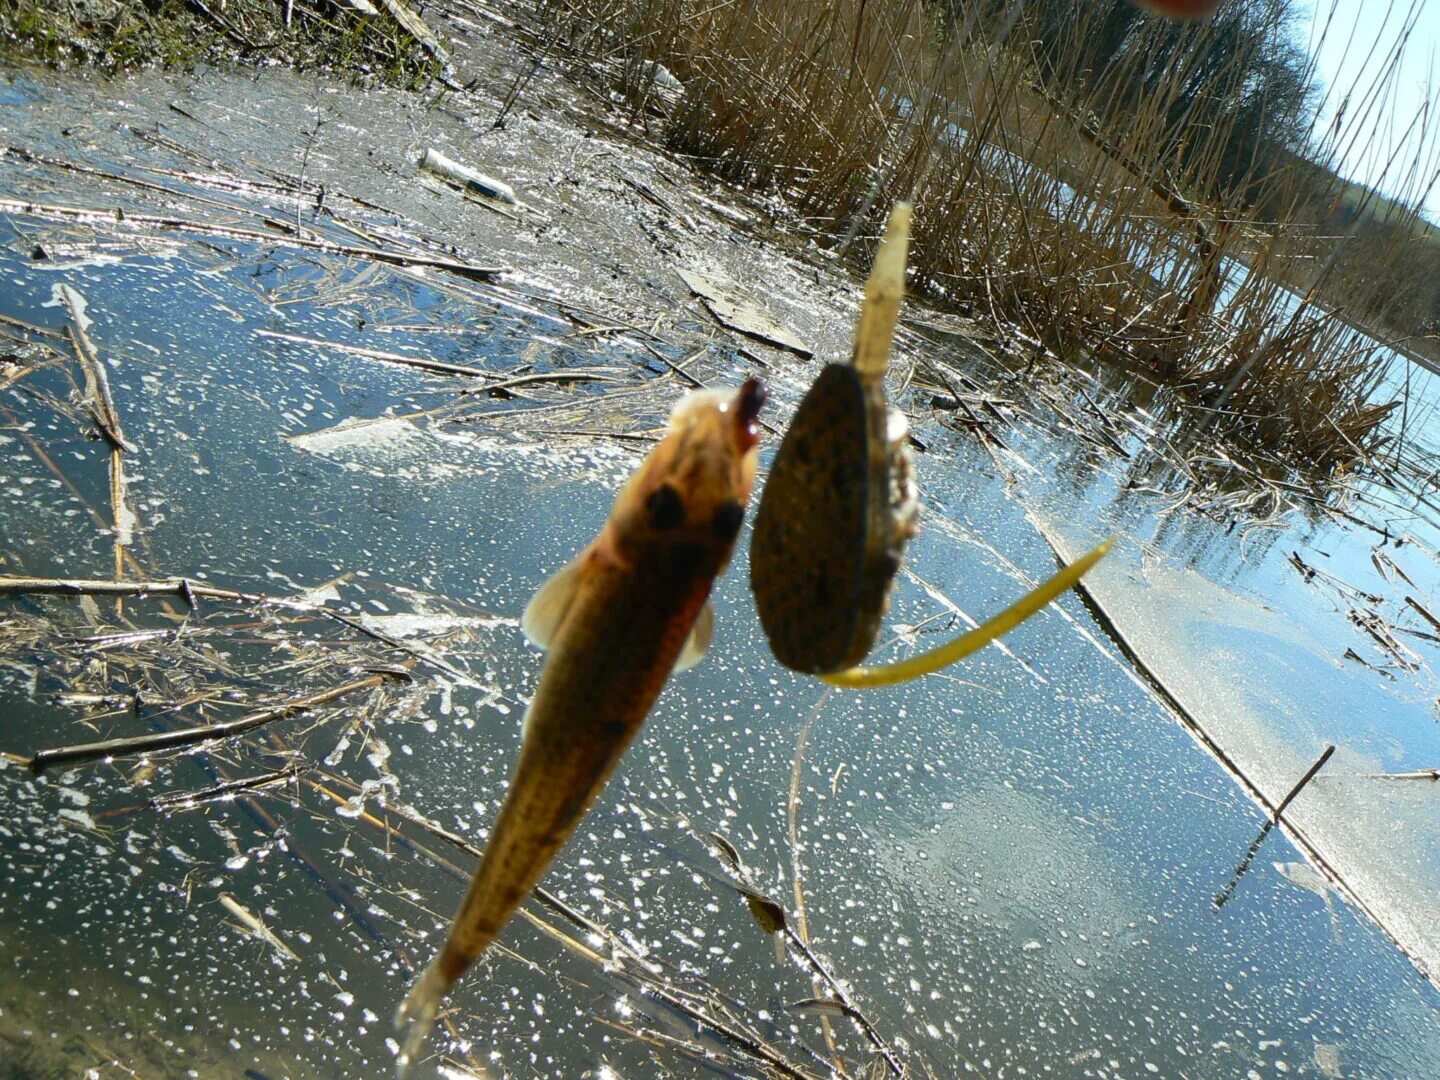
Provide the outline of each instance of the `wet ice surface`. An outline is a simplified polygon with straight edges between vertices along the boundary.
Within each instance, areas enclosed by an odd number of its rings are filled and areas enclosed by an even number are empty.
[[[145,77],[105,86],[46,76],[12,81],[1,127],[8,143],[133,174],[360,242],[295,200],[222,191],[172,175],[178,170],[266,181],[302,171],[353,229],[456,243],[461,258],[514,268],[498,286],[281,247],[14,219],[0,225],[3,314],[62,331],[57,283],[82,293],[135,455],[127,461],[137,532],[130,556],[147,571],[330,605],[413,650],[398,650],[315,615],[206,600],[197,616],[138,600],[5,600],[0,682],[6,749],[21,752],[171,723],[165,706],[82,708],[53,701],[59,690],[152,694],[199,723],[415,659],[414,683],[395,682],[216,749],[57,770],[41,778],[0,767],[0,936],[7,968],[0,1031],[29,1030],[73,1064],[118,1058],[145,1075],[380,1075],[391,1067],[388,1017],[459,902],[470,858],[399,814],[412,810],[478,845],[498,806],[540,660],[515,623],[528,595],[590,537],[684,384],[645,345],[707,381],[735,383],[754,370],[671,272],[685,265],[760,287],[773,313],[826,356],[843,352],[860,290],[849,279],[790,260],[693,198],[680,169],[562,116],[559,84],[545,84],[502,134],[390,93],[364,96],[275,72],[248,79],[209,73],[200,82]],[[721,832],[791,914],[797,863],[813,939],[888,1038],[942,1075],[1415,1077],[1440,1068],[1435,992],[1370,920],[1342,900],[1277,831],[1222,913],[1211,903],[1263,820],[1254,805],[1141,684],[1073,595],[951,673],[889,691],[829,695],[771,661],[746,592],[744,551],[717,590],[718,636],[709,660],[669,685],[619,774],[545,880],[548,888],[687,986],[720,988],[751,1028],[817,1076],[827,1073],[818,1019],[789,1007],[816,994],[803,970],[781,960],[696,834]],[[1358,778],[1437,764],[1430,669],[1390,681],[1339,658],[1368,640],[1284,561],[1290,547],[1365,586],[1371,536],[1327,524],[1247,537],[1122,486],[1128,464],[1041,424],[1014,425],[998,458],[929,415],[915,394],[926,515],[889,621],[910,628],[957,606],[978,617],[1000,608],[1053,564],[1028,515],[1044,518],[1076,543],[1115,527],[1127,538],[1096,587],[1184,697],[1223,721],[1226,742],[1277,799],[1329,738],[1343,749],[1294,809],[1303,826],[1421,938],[1435,920],[1434,786]],[[641,1075],[703,1073],[689,1057],[626,1035],[632,1027],[732,1055],[722,1039],[520,919],[452,997],[446,1067],[526,1076]],[[1,325],[22,364],[56,360],[0,391],[0,571],[108,578],[114,562],[104,444],[87,438],[66,344]],[[0,158],[5,189],[38,201],[230,220],[229,212]],[[512,181],[535,212],[515,223],[426,180],[412,164],[427,144]],[[522,375],[587,370],[609,382],[517,386],[518,397],[458,394],[476,384],[262,331]],[[748,343],[769,364],[778,427],[818,366]],[[314,766],[249,795],[158,811],[149,799],[282,772]],[[1413,523],[1417,544],[1393,552],[1432,604],[1434,532]],[[183,631],[141,644],[68,641],[132,626]],[[970,353],[946,357],[990,386],[997,372]],[[865,1061],[865,1041],[833,1019],[846,1058]],[[664,192],[676,216],[637,196],[626,176]],[[611,430],[632,440],[556,433]]]

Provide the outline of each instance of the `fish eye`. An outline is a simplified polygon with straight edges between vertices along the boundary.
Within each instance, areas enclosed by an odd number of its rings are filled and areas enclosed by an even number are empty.
[[[684,504],[677,490],[670,483],[663,483],[647,496],[645,506],[652,526],[658,529],[671,529],[682,523],[684,519]]]
[[[738,501],[730,500],[721,505],[717,510],[712,520],[712,528],[717,535],[726,540],[733,540],[738,533],[744,516],[744,508]]]

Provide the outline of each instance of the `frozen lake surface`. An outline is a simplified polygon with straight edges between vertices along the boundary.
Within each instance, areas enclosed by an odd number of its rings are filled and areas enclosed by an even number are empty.
[[[218,746],[45,773],[0,766],[0,1050],[25,1068],[123,1063],[143,1076],[377,1076],[392,1067],[390,1012],[441,939],[473,862],[434,826],[480,844],[502,794],[540,661],[516,622],[531,592],[591,537],[688,379],[732,385],[757,372],[772,384],[768,421],[779,429],[823,359],[845,353],[860,287],[799,241],[772,241],[756,208],[628,141],[558,79],[540,80],[501,133],[489,115],[265,71],[93,82],[37,73],[0,82],[0,133],[10,146],[160,186],[160,191],[12,154],[0,156],[0,189],[38,204],[128,211],[105,222],[0,216],[0,316],[0,355],[0,574],[81,578],[182,576],[348,614],[212,600],[0,598],[0,749],[27,755],[42,747],[222,719],[413,661],[410,674]],[[862,693],[830,692],[771,660],[748,594],[744,551],[717,588],[718,630],[710,658],[670,683],[619,774],[544,882],[590,929],[536,906],[454,993],[436,1067],[453,1076],[767,1075],[754,1057],[645,989],[646,964],[776,1048],[805,1075],[830,1075],[823,1017],[853,1075],[885,1074],[847,1018],[802,1004],[817,991],[758,925],[703,837],[718,832],[738,851],[758,887],[807,924],[812,943],[898,1052],[940,1076],[1417,1077],[1440,1074],[1439,996],[1420,971],[1440,972],[1440,797],[1435,783],[1374,778],[1439,766],[1432,628],[1404,598],[1440,612],[1435,513],[1415,500],[1366,488],[1337,514],[1294,508],[1266,521],[1205,507],[1148,448],[1172,429],[1170,408],[1127,381],[1025,365],[914,323],[896,365],[941,364],[1018,407],[988,447],[916,388],[897,394],[915,422],[924,514],[890,613],[889,657],[997,610],[1054,569],[1048,534],[1074,551],[1115,532],[1119,548],[1089,579],[1096,601],[1183,706],[1270,801],[1278,801],[1329,741],[1339,750],[1287,814],[1352,892],[1347,896],[1277,829],[1221,910],[1214,904],[1265,818],[1234,775],[1181,724],[1078,596],[1070,595],[964,665],[914,685]],[[78,293],[134,454],[126,456],[131,532],[117,555],[106,447],[79,409],[63,285]],[[811,362],[730,334],[713,321],[675,273],[690,268],[741,283],[818,352]],[[507,270],[496,282],[289,245],[280,223],[338,244],[404,249]],[[514,184],[522,211],[481,206],[415,168],[428,145]],[[1349,614],[1369,606],[1403,629],[1415,670],[1402,669]],[[274,243],[141,227],[139,213],[270,231]],[[474,45],[493,54],[492,111],[521,60],[499,39]],[[1125,453],[1074,429],[1091,398]],[[396,356],[484,370],[490,380],[403,366]],[[251,781],[258,785],[188,804],[168,797]],[[61,694],[119,695],[99,705]]]

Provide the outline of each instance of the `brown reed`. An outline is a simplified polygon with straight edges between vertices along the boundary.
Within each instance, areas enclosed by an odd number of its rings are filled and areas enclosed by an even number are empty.
[[[1392,402],[1373,400],[1396,357],[1374,340],[1412,338],[1440,297],[1440,243],[1419,212],[1436,178],[1436,142],[1427,109],[1413,119],[1410,157],[1396,155],[1390,199],[1341,180],[1335,169],[1389,119],[1385,107],[1403,42],[1386,59],[1386,75],[1355,89],[1350,121],[1333,131],[1311,130],[1320,98],[1308,63],[1291,38],[1290,0],[1259,0],[1252,16],[1176,27],[1111,4],[1037,5],[1071,20],[1047,38],[1032,5],[924,0],[760,0],[723,4],[661,0],[544,0],[543,19],[575,54],[609,69],[637,111],[651,104],[660,64],[686,88],[663,122],[667,148],[732,181],[781,195],[800,226],[845,250],[856,235],[874,237],[884,208],[905,197],[919,204],[912,261],[920,288],[1027,332],[1064,360],[1107,357],[1188,389],[1215,433],[1325,467],[1375,451]],[[1094,47],[1119,19],[1131,37],[1097,72]],[[1414,274],[1416,258],[1433,259],[1436,273]],[[1283,134],[1267,140],[1249,136],[1256,124]],[[1258,97],[1252,90],[1258,72],[1271,79]],[[1351,226],[1336,229],[1337,206]]]

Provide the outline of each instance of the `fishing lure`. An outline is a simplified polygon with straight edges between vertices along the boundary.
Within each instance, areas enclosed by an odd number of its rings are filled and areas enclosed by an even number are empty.
[[[673,409],[667,434],[623,487],[597,539],[539,589],[523,613],[522,630],[550,654],[527,713],[517,765],[483,856],[443,948],[397,1010],[396,1025],[405,1033],[397,1069],[402,1075],[421,1048],[444,995],[491,942],[538,881],[593,802],[642,725],[671,670],[687,668],[703,656],[713,631],[712,582],[725,570],[741,525],[756,469],[757,417],[765,395],[762,383],[752,378],[736,392],[708,391],[689,394]]]
[[[993,619],[941,647],[898,664],[869,668],[855,667],[871,650],[882,622],[906,544],[916,531],[919,506],[911,465],[906,417],[887,403],[884,382],[904,288],[911,206],[902,202],[893,209],[869,277],[850,362],[827,364],[800,404],[772,464],[756,515],[750,565],[751,585],[761,622],[774,654],[782,664],[842,687],[890,685],[931,673],[971,653],[1022,621],[1069,588],[1109,550],[1109,542],[1082,557]]]

